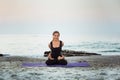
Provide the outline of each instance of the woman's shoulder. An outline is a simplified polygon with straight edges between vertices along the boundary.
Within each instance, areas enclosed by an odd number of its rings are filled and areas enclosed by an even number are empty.
[[[62,40],[58,40],[61,41],[59,42],[63,44],[64,42]],[[54,41],[50,41],[49,44],[52,44],[53,42]]]
[[[48,45],[51,49],[52,46],[52,41],[50,41]]]
[[[64,43],[64,42],[60,40],[60,43],[63,47]]]
[[[61,41],[60,39],[59,41],[63,43],[62,39]],[[54,42],[52,41],[48,42],[50,43]]]

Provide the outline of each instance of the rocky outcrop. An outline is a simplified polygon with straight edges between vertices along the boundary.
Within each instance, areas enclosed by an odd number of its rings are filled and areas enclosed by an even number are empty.
[[[0,54],[0,57],[4,56],[2,55],[4,54]]]
[[[3,56],[7,57],[5,56],[11,56],[8,54],[0,54],[0,57],[5,57]]]
[[[62,50],[62,54],[67,57],[70,56],[87,56],[96,55],[100,55],[102,54],[92,53],[83,51],[79,51],[67,50]],[[44,53],[44,57],[47,57],[50,52],[51,51],[45,51]]]

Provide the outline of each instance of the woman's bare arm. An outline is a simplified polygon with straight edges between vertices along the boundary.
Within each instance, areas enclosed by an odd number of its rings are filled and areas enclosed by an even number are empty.
[[[53,59],[50,52],[48,55],[48,57],[50,60],[54,60],[54,57]]]
[[[65,58],[63,54],[62,57],[63,60]]]
[[[50,43],[49,45],[48,43],[48,47],[51,49]]]
[[[50,60],[54,60],[54,57],[53,59],[50,52],[48,55],[48,57]],[[48,47],[51,49],[50,43],[49,45],[48,43]]]
[[[57,58],[59,59],[57,60],[61,60],[65,58],[63,54]],[[62,46],[64,46],[64,42],[62,42]]]
[[[58,57],[58,60],[60,60],[64,59],[64,55],[62,55]]]
[[[62,53],[62,57],[64,60],[64,55]],[[64,42],[62,42],[62,46],[64,46]]]
[[[62,42],[62,48],[64,46],[64,42]]]

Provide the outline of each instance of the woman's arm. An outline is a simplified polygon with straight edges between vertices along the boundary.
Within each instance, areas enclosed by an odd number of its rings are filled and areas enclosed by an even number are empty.
[[[59,59],[57,60],[61,60],[65,58],[63,54],[57,58]],[[64,42],[62,42],[62,48],[64,46]]]
[[[58,57],[58,60],[60,60],[64,59],[64,55],[62,55]]]
[[[50,52],[48,55],[48,59],[53,60],[54,60],[54,57],[53,59]],[[51,49],[50,43],[49,45],[48,43],[48,47]]]
[[[62,48],[64,46],[64,42],[62,42]]]
[[[48,47],[51,49],[50,43],[49,45],[48,43]]]
[[[61,58],[64,59],[64,55],[62,54]],[[64,42],[62,42],[62,48],[64,46]]]
[[[48,55],[48,59],[53,60],[54,60],[54,57],[53,59],[50,52]]]
[[[65,58],[63,54],[62,57],[63,60]]]

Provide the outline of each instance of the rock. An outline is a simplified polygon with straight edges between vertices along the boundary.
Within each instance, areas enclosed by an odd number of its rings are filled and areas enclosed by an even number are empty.
[[[0,57],[7,56],[11,56],[8,54],[0,54]]]
[[[0,54],[0,57],[4,55],[2,54]]]
[[[79,51],[67,50],[62,50],[62,54],[67,57],[70,56],[87,56],[96,55],[100,55],[102,54],[92,53],[83,51]],[[44,57],[47,57],[50,52],[51,51],[45,51],[44,53]]]

